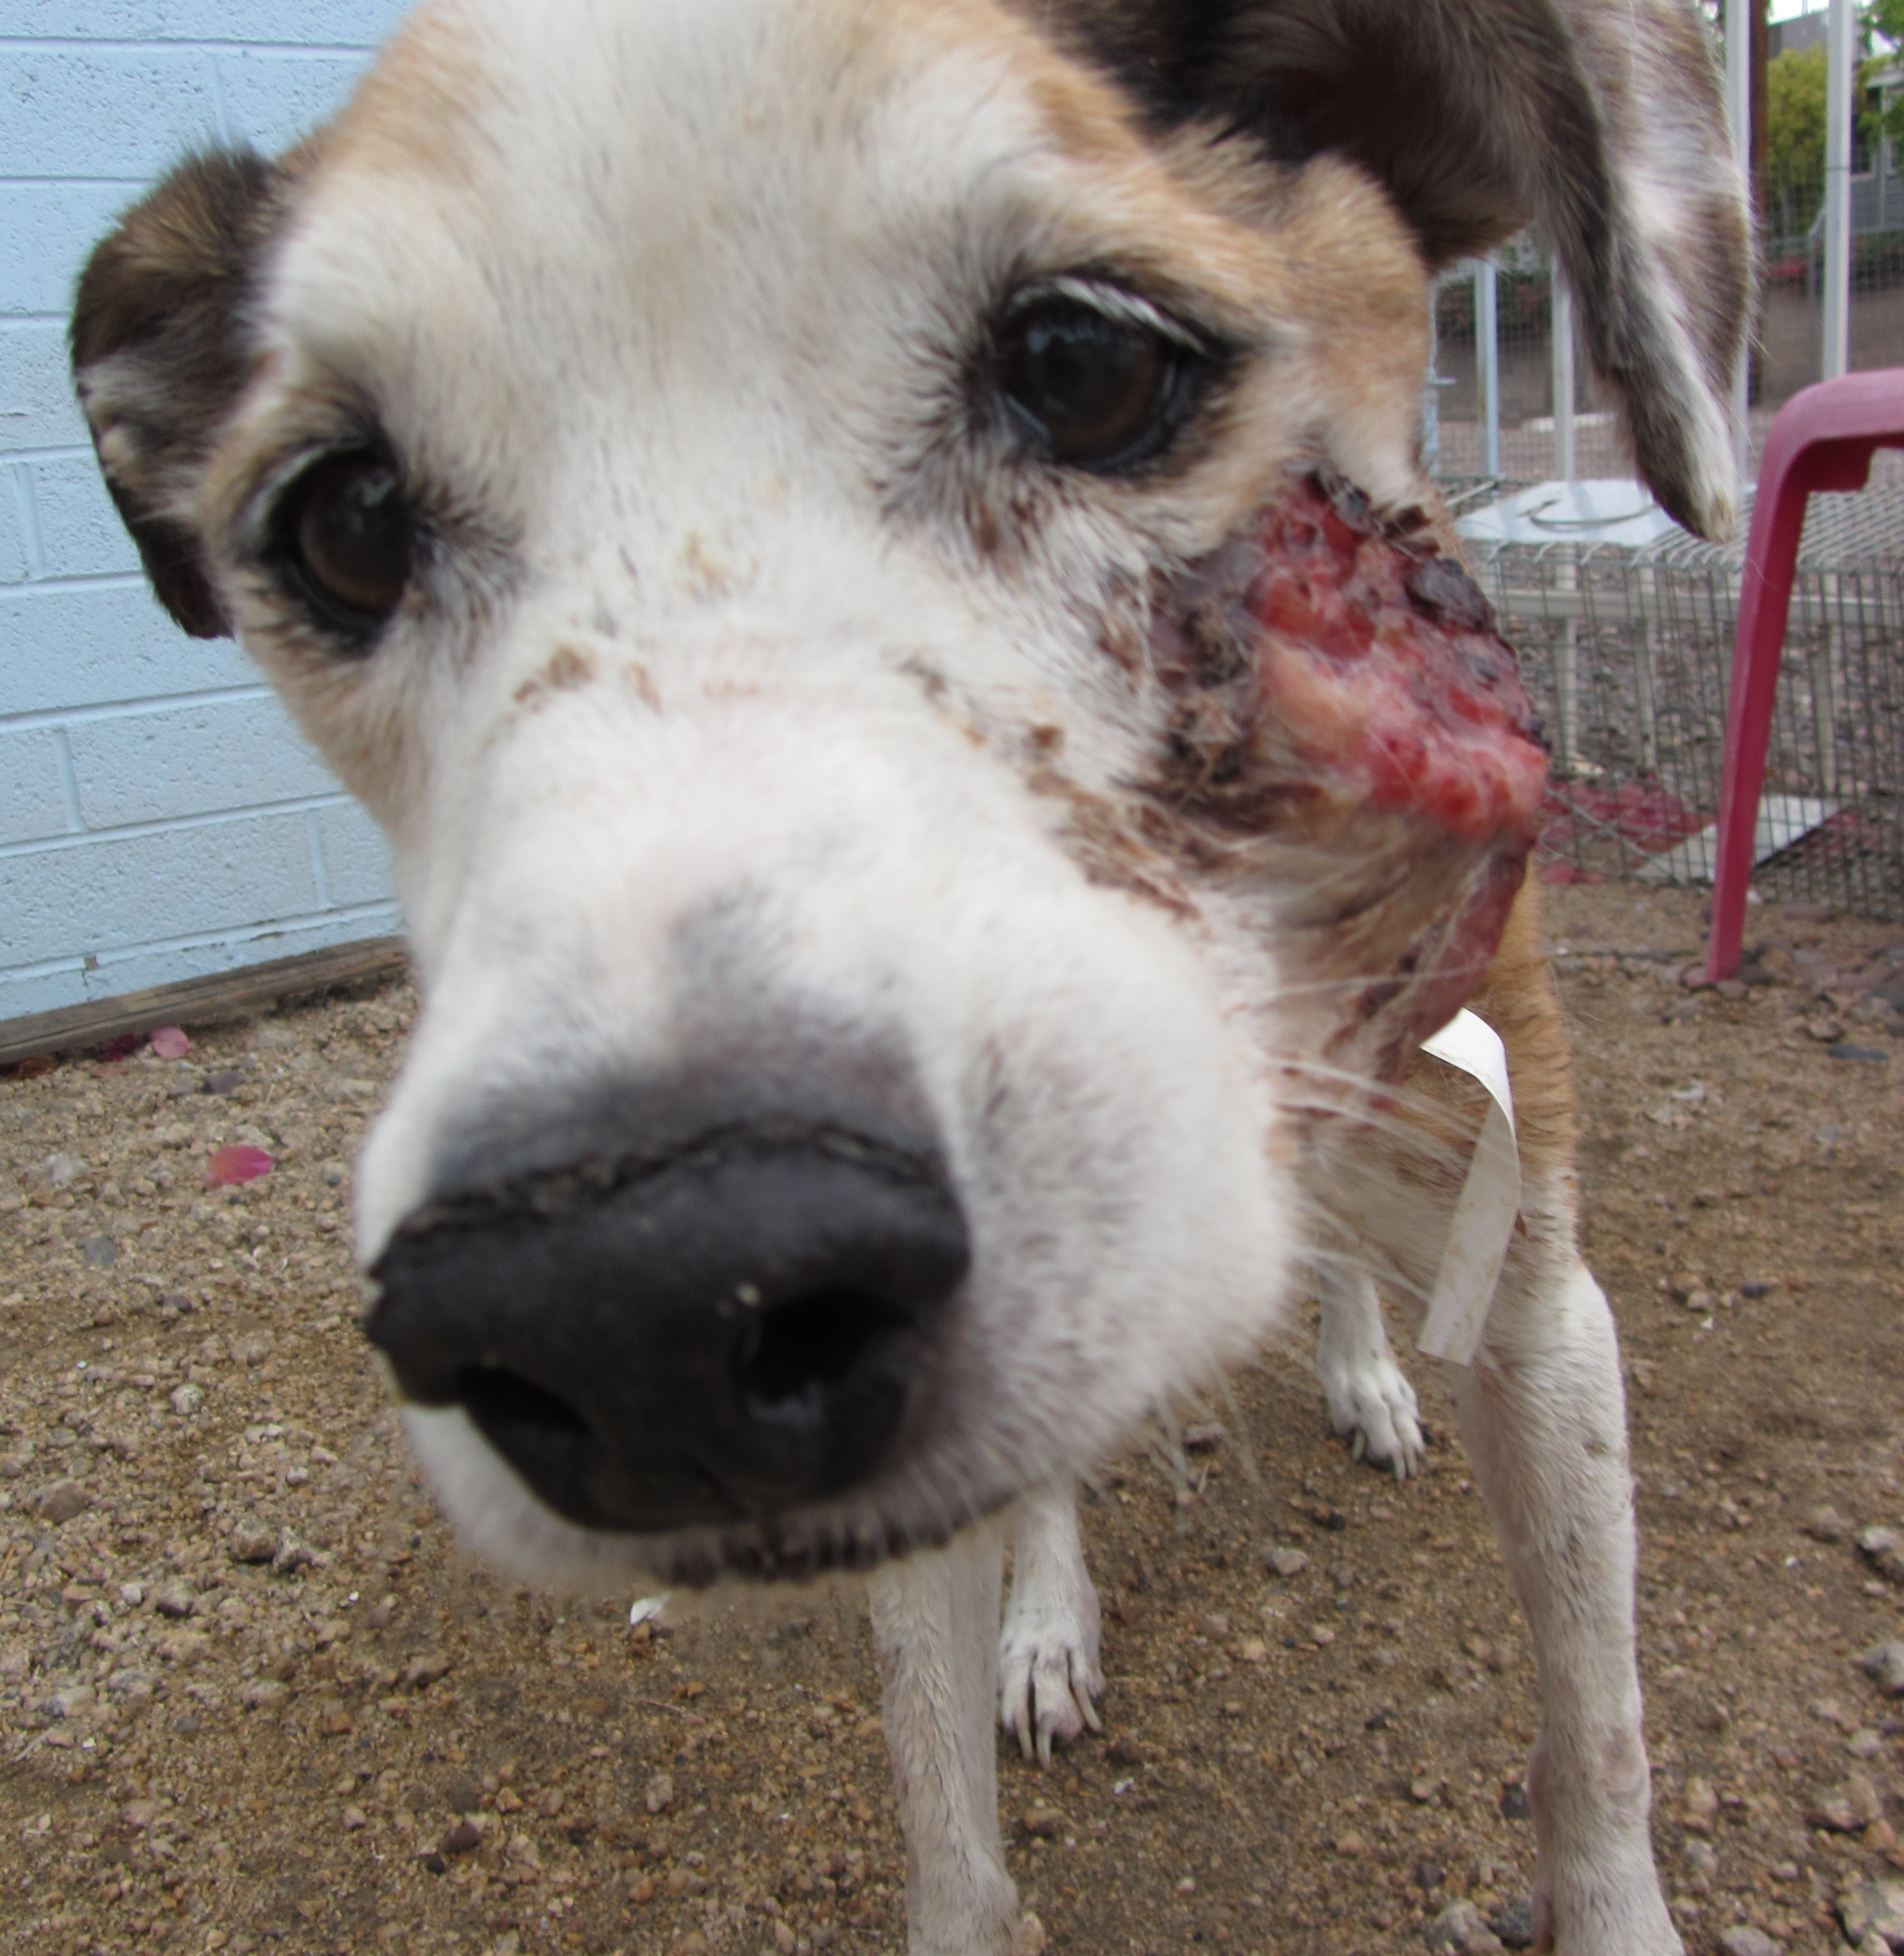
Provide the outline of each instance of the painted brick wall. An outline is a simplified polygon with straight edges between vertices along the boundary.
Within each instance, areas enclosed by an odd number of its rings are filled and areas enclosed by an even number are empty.
[[[101,486],[66,376],[65,317],[79,266],[112,219],[188,145],[242,140],[272,150],[333,111],[405,9],[402,0],[0,0],[0,1020],[393,930],[396,920],[381,839],[314,755],[232,642],[194,642],[178,632],[147,593],[134,551]]]

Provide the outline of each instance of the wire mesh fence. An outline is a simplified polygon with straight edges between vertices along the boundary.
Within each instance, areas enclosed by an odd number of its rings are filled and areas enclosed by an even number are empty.
[[[1442,277],[1435,295],[1435,357],[1423,414],[1432,462],[1554,740],[1554,772],[1542,851],[1550,879],[1632,876],[1697,885],[1710,882],[1743,547],[1707,546],[1656,516],[1640,542],[1621,541],[1620,524],[1571,533],[1563,516],[1546,536],[1506,541],[1486,513],[1526,503],[1535,484],[1630,478],[1615,418],[1576,361],[1571,429],[1554,390],[1568,386],[1568,314],[1544,254],[1524,240],[1486,268],[1467,264]],[[1811,499],[1793,595],[1759,824],[1757,885],[1766,895],[1826,901],[1876,916],[1904,916],[1904,458],[1880,455],[1869,490]],[[1850,315],[1853,368],[1904,365],[1904,190],[1888,147],[1860,188]],[[1808,220],[1796,248],[1771,252],[1751,428],[1755,454],[1777,407],[1820,373],[1822,227]],[[1790,200],[1801,216],[1818,207],[1802,187]]]
[[[1549,881],[1623,877],[1697,885],[1711,881],[1727,699],[1744,551],[1738,544],[1719,548],[1679,532],[1637,549],[1610,542],[1470,542],[1470,557],[1520,655],[1524,677],[1546,720],[1554,758],[1541,850]],[[1829,901],[1872,916],[1904,917],[1904,488],[1887,487],[1812,498],[1795,582],[1756,845],[1756,885],[1766,896]]]
[[[1759,330],[1753,360],[1751,399],[1767,415],[1821,374],[1823,323],[1824,233],[1823,179],[1784,178],[1770,185]],[[1855,371],[1904,364],[1904,183],[1894,148],[1887,140],[1873,152],[1859,155],[1850,187],[1852,242],[1849,318],[1849,367]]]

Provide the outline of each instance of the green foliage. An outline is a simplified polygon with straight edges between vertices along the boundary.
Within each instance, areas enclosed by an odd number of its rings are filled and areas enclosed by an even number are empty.
[[[1824,169],[1827,99],[1827,54],[1822,46],[1778,55],[1767,66],[1767,121],[1764,152],[1771,227],[1775,233],[1802,229],[1810,219],[1798,209],[1807,199],[1815,198],[1822,185]]]
[[[1874,33],[1896,46],[1904,43],[1904,0],[1871,0],[1861,11],[1861,23],[1868,36]]]
[[[1815,216],[1824,176],[1827,56],[1823,46],[1779,54],[1767,64],[1765,153],[1769,229],[1773,237],[1789,236],[1807,229]],[[1882,134],[1904,147],[1904,91],[1896,93],[1880,109],[1875,84],[1878,77],[1896,66],[1896,58],[1887,53],[1861,62],[1855,87],[1855,140],[1861,147],[1874,148]],[[1874,0],[1860,14],[1865,33],[1904,42],[1904,0]]]

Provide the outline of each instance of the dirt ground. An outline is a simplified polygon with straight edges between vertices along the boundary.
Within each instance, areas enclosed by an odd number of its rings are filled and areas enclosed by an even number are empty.
[[[518,1588],[459,1554],[412,1472],[359,1332],[347,1250],[348,1167],[412,1015],[401,988],[201,1033],[182,1058],[81,1059],[0,1087],[0,1951],[775,1952],[902,1948],[901,1876],[866,1627],[850,1588],[759,1601],[722,1597],[631,1631],[626,1595],[584,1605]],[[1901,1551],[1860,1552],[1860,1530],[1904,1524],[1904,1178],[1899,1172],[1904,928],[1756,910],[1748,933],[1768,948],[1731,996],[1680,986],[1700,939],[1697,899],[1610,885],[1551,891],[1549,927],[1580,1042],[1589,1249],[1622,1324],[1643,1538],[1640,1616],[1661,1868],[1693,1952],[1747,1924],[1794,1952],[1837,1949],[1839,1894],[1902,1867],[1904,1715],[1856,1661],[1900,1630]],[[1429,1924],[1461,1896],[1512,1939],[1532,1860],[1520,1777],[1535,1717],[1530,1649],[1429,1365],[1411,1363],[1435,1434],[1430,1473],[1403,1488],[1348,1459],[1301,1364],[1301,1334],[1238,1385],[1249,1433],[1203,1437],[1186,1485],[1159,1446],[1139,1445],[1107,1472],[1088,1508],[1088,1548],[1107,1607],[1105,1730],[1042,1774],[1001,1746],[1001,1794],[1017,1880],[1058,1951],[1419,1951]],[[208,1193],[209,1154],[235,1143],[276,1158],[262,1179]]]

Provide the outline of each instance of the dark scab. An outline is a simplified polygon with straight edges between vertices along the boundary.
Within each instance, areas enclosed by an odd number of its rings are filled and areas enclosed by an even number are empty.
[[[1195,605],[1185,621],[1186,636],[1195,655],[1198,677],[1206,685],[1224,685],[1242,676],[1248,662],[1237,626],[1227,605],[1219,601],[1206,601]]]
[[[1318,472],[1316,480],[1338,517],[1362,535],[1373,536],[1381,535],[1381,526],[1376,520],[1370,500],[1362,490],[1331,472]]]
[[[1493,621],[1491,606],[1470,576],[1451,559],[1437,556],[1413,566],[1405,579],[1405,589],[1416,610],[1431,622],[1457,630],[1475,632],[1492,630]]]

